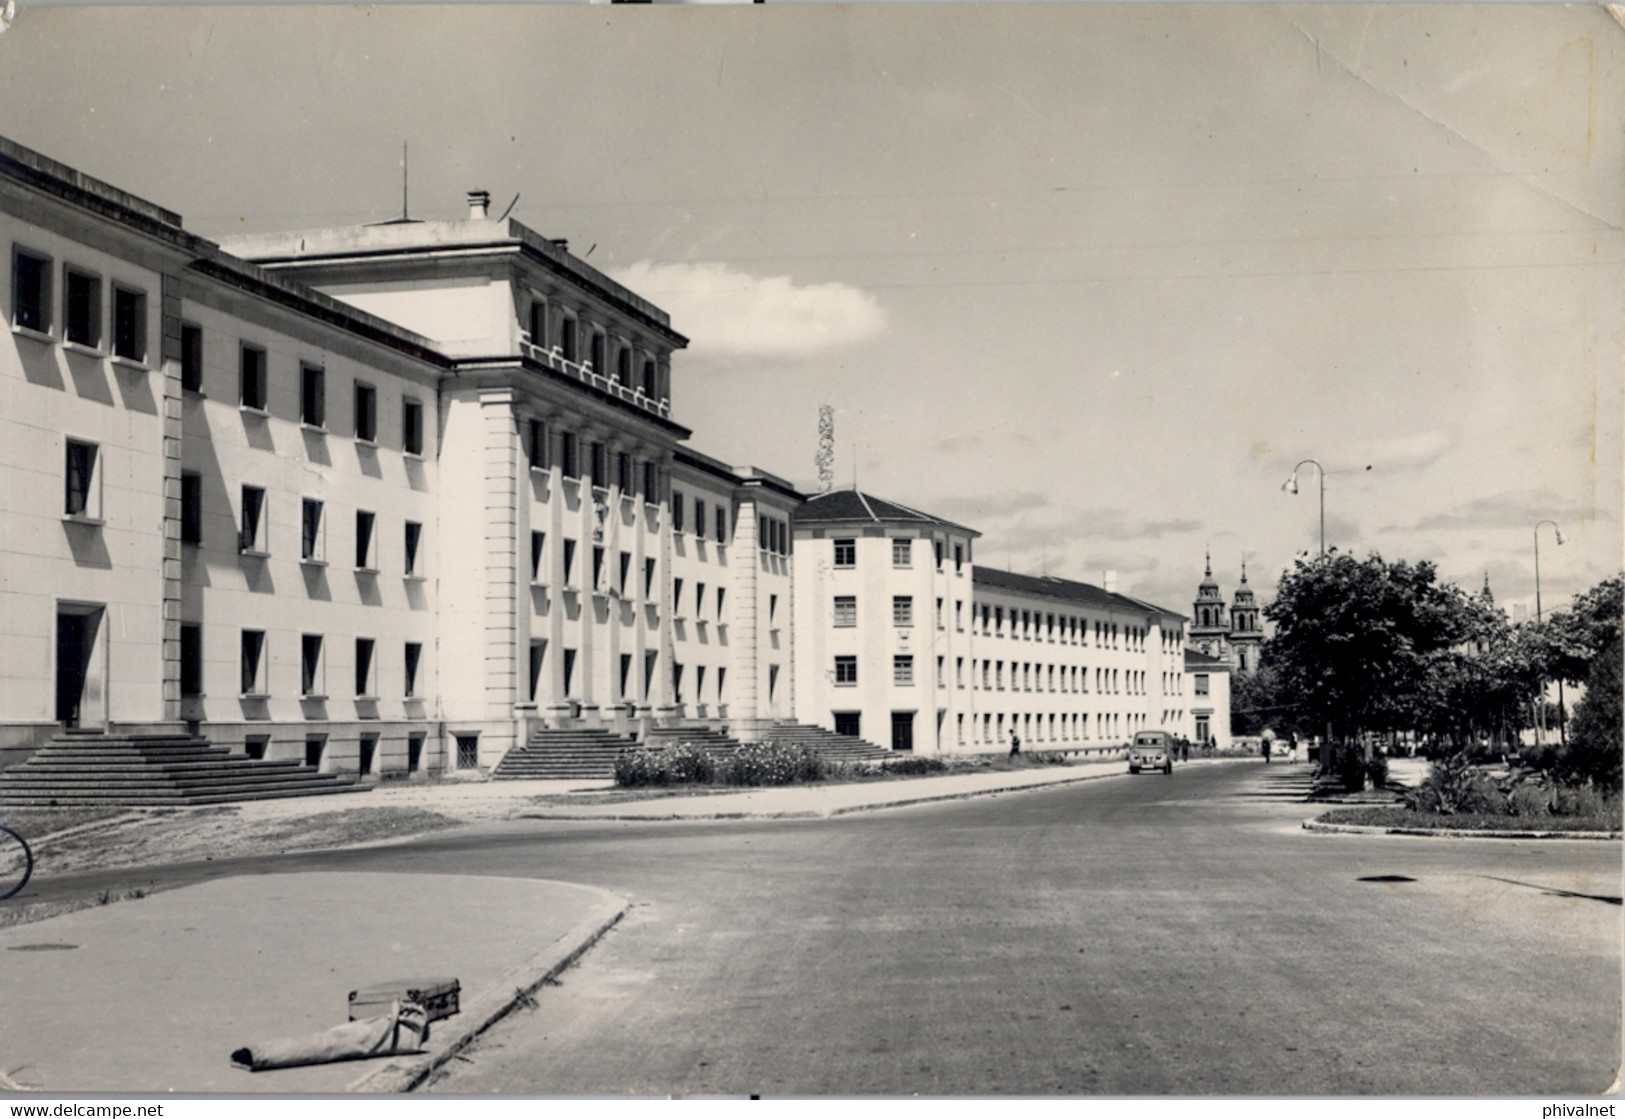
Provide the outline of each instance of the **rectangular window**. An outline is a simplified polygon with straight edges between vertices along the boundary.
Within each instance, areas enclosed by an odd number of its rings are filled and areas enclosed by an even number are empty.
[[[684,581],[682,578],[674,578],[673,583],[672,604],[675,612],[678,617],[683,617],[682,613]]]
[[[956,600],[954,605],[955,623],[955,630],[959,632],[964,632],[963,615],[963,606],[964,604],[962,600]]]
[[[896,655],[893,659],[893,685],[912,685],[914,681],[914,667],[912,655]]]
[[[911,566],[912,546],[912,540],[905,538],[893,538],[892,543],[892,560],[894,568],[907,568]]]
[[[624,699],[628,698],[631,682],[632,660],[632,654],[621,654],[619,658],[619,669],[617,698]]]
[[[624,495],[632,493],[634,484],[634,474],[631,454],[625,452],[617,452],[615,456],[615,484]]]
[[[263,631],[245,629],[241,631],[240,668],[241,691],[243,695],[263,695],[268,693],[265,684],[265,635]]]
[[[202,694],[203,665],[202,656],[202,626],[195,624],[182,624],[180,628],[180,691],[183,696],[196,696]]]
[[[575,432],[562,432],[561,437],[561,471],[563,476],[567,478],[578,478],[580,474],[579,449],[579,438]]]
[[[323,501],[306,498],[302,502],[301,534],[302,538],[301,559],[307,562],[321,562],[325,560],[323,513]]]
[[[591,482],[596,487],[607,487],[610,481],[608,473],[607,456],[607,449],[602,443],[594,441],[590,445],[590,456],[589,461],[591,473]]]
[[[200,474],[184,471],[181,476],[181,516],[180,521],[181,539],[183,543],[197,545],[202,543],[202,479]]]
[[[1209,693],[1209,688],[1210,678],[1208,674],[1195,674],[1194,679],[1194,694],[1198,696],[1207,696]]]
[[[694,503],[694,520],[693,533],[698,538],[704,538],[706,530],[706,504],[697,498]]]
[[[564,317],[561,323],[561,331],[560,346],[564,359],[571,362],[577,362],[579,353],[579,330],[578,321],[572,317]]]
[[[183,324],[181,339],[181,377],[183,390],[193,392],[201,392],[203,385],[203,329],[195,324]]]
[[[545,349],[547,345],[547,308],[544,301],[537,299],[533,299],[528,306],[529,341],[534,345]]]
[[[656,560],[652,558],[645,558],[645,576],[644,597],[652,600],[654,593],[654,585],[656,573]]]
[[[113,351],[116,356],[135,362],[146,363],[146,298],[145,293],[115,284],[113,288]]]
[[[530,464],[533,468],[545,469],[549,466],[548,451],[548,436],[545,421],[531,417],[527,424],[527,448]]]
[[[409,455],[421,455],[423,451],[423,405],[415,398],[404,398],[402,405],[402,452]]]
[[[716,617],[719,624],[725,621],[724,611],[726,595],[726,588],[720,586],[716,588]]]
[[[268,549],[268,538],[265,531],[264,518],[265,492],[262,488],[244,485],[241,492],[241,524],[239,538],[239,550],[246,553],[265,553]]]
[[[51,295],[52,263],[50,258],[18,248],[14,250],[12,322],[14,326],[49,334],[52,328],[52,304]]]
[[[833,624],[838,627],[852,627],[857,625],[857,601],[856,596],[834,596]]]
[[[913,601],[912,596],[893,596],[893,626],[904,627],[913,626]]]
[[[659,491],[658,480],[658,465],[653,461],[646,461],[643,465],[643,483],[642,490],[645,501],[652,504],[658,502]]]
[[[944,600],[940,597],[935,600],[935,625],[938,630],[945,630]]]
[[[409,642],[404,644],[404,684],[403,697],[412,698],[417,695],[417,680],[422,651],[421,643]]]
[[[944,557],[944,543],[940,540],[933,540],[933,546],[935,566],[940,570],[943,565]]]
[[[375,387],[358,381],[354,386],[354,433],[356,439],[365,442],[375,442],[377,433],[377,393]]]
[[[850,568],[855,567],[856,557],[856,550],[855,539],[837,539],[833,541],[834,555],[834,566],[838,568]]]
[[[939,655],[936,659],[936,678],[935,682],[937,688],[942,688],[946,687],[945,680],[945,657]]]
[[[631,553],[626,551],[621,551],[619,555],[618,590],[623,597],[627,595],[629,579],[633,557]]]
[[[592,552],[592,589],[596,591],[603,589],[603,570],[605,554],[605,549],[601,546],[594,545]]]
[[[562,561],[563,571],[563,583],[568,588],[571,583],[576,541],[567,538],[562,541],[563,547]]]
[[[538,639],[530,641],[528,665],[529,679],[528,697],[531,702],[537,702],[542,693],[541,684],[545,661],[546,639]]]
[[[607,364],[606,351],[606,337],[602,332],[594,331],[591,337],[591,347],[590,360],[593,372],[601,376],[607,376],[609,372]]]
[[[714,526],[716,542],[724,544],[727,542],[727,510],[720,506],[715,511]]]
[[[355,643],[354,681],[356,698],[376,697],[373,666],[375,643],[372,638],[356,638]]]
[[[836,656],[834,660],[835,684],[840,686],[857,684],[857,656]]]
[[[657,397],[657,386],[656,365],[654,361],[645,359],[642,366],[642,389],[645,396],[652,398]]]
[[[369,571],[376,570],[376,563],[374,553],[374,542],[375,514],[365,511],[357,511],[355,522],[355,566],[358,570]]]
[[[962,570],[964,558],[964,550],[962,545],[956,544],[954,547],[954,558],[955,572],[958,573]]]
[[[673,490],[671,497],[671,525],[673,533],[680,533],[684,531],[684,511],[685,499],[683,493]]]
[[[325,428],[325,372],[323,368],[308,364],[301,364],[301,422],[316,428]]]
[[[100,515],[100,496],[99,447],[94,444],[67,439],[65,443],[65,515],[96,520]]]
[[[479,763],[479,734],[454,734],[456,757],[456,768],[464,770],[477,768]]]
[[[530,555],[531,563],[531,581],[536,584],[546,584],[546,574],[544,566],[545,558],[545,545],[546,533],[532,530],[531,535]]]
[[[706,595],[706,585],[702,582],[696,583],[695,608],[695,614],[696,620],[703,615]]]
[[[768,618],[770,627],[774,624],[776,617],[776,610],[779,597],[776,593],[769,596],[769,607]]]
[[[632,352],[627,348],[622,346],[617,348],[616,379],[624,385],[630,385],[632,378]]]
[[[100,277],[66,266],[64,274],[65,337],[67,341],[93,349],[99,348],[101,343]]]
[[[315,698],[324,695],[323,636],[318,634],[303,634],[301,638],[301,696],[307,698]]]
[[[267,403],[266,350],[245,343],[240,346],[240,405],[249,409],[264,411]]]
[[[404,525],[404,545],[403,576],[416,576],[420,574],[418,560],[422,534],[422,525],[416,522],[406,521]]]
[[[964,681],[964,658],[959,656],[956,660],[956,687],[962,690],[965,686]]]

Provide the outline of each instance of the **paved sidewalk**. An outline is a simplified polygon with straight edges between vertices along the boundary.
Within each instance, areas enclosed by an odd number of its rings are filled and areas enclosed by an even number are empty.
[[[223,879],[0,930],[0,1072],[32,1064],[49,1094],[88,1092],[322,1093],[406,1090],[425,1058],[384,1058],[254,1073],[230,1067],[230,1052],[241,1046],[318,1032],[347,1021],[349,991],[375,983],[413,977],[456,977],[462,985],[462,1013],[432,1024],[429,1051],[440,1054],[511,1007],[518,991],[530,991],[592,943],[624,911],[625,901],[602,890],[556,882],[470,876],[351,873],[298,873]]]

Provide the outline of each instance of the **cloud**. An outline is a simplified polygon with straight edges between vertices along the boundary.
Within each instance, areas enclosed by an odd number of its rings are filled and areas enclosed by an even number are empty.
[[[880,334],[887,319],[876,298],[860,289],[840,283],[798,286],[787,276],[757,277],[716,262],[661,264],[643,260],[615,273],[614,278],[670,312],[675,329],[691,338],[691,353],[760,358],[792,358],[813,355],[856,344]]]
[[[931,511],[936,515],[973,527],[980,522],[1018,515],[1024,512],[1048,507],[1051,503],[1048,495],[1033,491],[1004,491],[990,494],[943,497],[931,503]]]
[[[1393,470],[1419,469],[1433,464],[1457,442],[1454,430],[1449,428],[1437,428],[1432,430],[1385,438],[1357,441],[1350,446],[1348,453],[1354,468]]]
[[[1425,531],[1521,527],[1527,525],[1532,529],[1537,520],[1550,516],[1561,517],[1567,512],[1573,520],[1572,504],[1548,489],[1534,494],[1523,492],[1508,492],[1477,498],[1459,505],[1449,511],[1427,515],[1409,527],[1393,526],[1384,531]]]

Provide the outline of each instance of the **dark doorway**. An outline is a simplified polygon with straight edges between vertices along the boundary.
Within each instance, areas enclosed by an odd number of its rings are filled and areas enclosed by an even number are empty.
[[[76,727],[100,721],[104,714],[102,689],[95,677],[94,665],[97,661],[99,629],[103,611],[101,607],[59,605],[57,615],[56,694],[56,719],[67,727]]]
[[[913,751],[913,729],[915,713],[911,711],[892,711],[891,716],[891,748],[895,751]]]
[[[835,733],[856,738],[861,736],[861,712],[835,712],[833,716]]]

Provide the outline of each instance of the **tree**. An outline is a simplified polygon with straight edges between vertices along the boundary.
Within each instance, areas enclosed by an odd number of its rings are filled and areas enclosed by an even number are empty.
[[[1621,682],[1622,616],[1625,612],[1625,579],[1616,575],[1576,597],[1571,607],[1550,616],[1540,634],[1548,674],[1571,684],[1585,683],[1586,693],[1577,707],[1565,745],[1556,748],[1539,759],[1564,781],[1594,780],[1616,791],[1621,787],[1621,707],[1625,702]]]
[[[1313,559],[1300,559],[1278,584],[1277,595],[1263,613],[1276,626],[1268,657],[1279,676],[1282,690],[1296,698],[1299,714],[1314,726],[1328,726],[1330,735],[1346,741],[1366,731],[1409,729],[1440,702],[1439,665],[1441,654],[1471,638],[1473,617],[1459,588],[1438,584],[1432,563],[1385,562],[1375,552],[1365,561],[1334,551]],[[1332,760],[1323,754],[1323,767]]]

